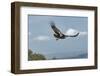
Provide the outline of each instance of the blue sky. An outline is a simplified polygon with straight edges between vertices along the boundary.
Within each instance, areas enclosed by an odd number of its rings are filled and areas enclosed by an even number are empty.
[[[83,17],[67,16],[50,16],[34,15],[29,15],[28,18],[28,36],[29,50],[30,48],[33,52],[34,53],[40,53],[44,55],[49,59],[54,57],[61,58],[69,58],[84,54],[87,54],[88,42],[87,44],[88,40],[88,19],[87,17]],[[56,41],[56,40],[53,35],[53,30],[51,29],[50,22],[53,21],[54,21],[57,27],[64,33],[72,31],[73,33],[73,31],[80,32],[80,35],[76,37],[72,38],[68,38]]]

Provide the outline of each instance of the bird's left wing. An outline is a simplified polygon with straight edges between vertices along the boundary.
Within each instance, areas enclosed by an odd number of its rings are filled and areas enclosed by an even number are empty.
[[[51,27],[56,34],[64,34],[56,27],[54,22],[49,23],[51,24]]]

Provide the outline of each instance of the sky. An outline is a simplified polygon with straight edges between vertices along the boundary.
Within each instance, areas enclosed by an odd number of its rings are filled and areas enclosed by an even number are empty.
[[[69,59],[67,58],[81,57],[83,54],[85,59],[87,57],[88,47],[88,18],[86,17],[65,16],[51,16],[47,15],[49,16],[41,15],[28,15],[28,44],[29,50],[30,48],[33,52],[34,53],[39,53],[45,55],[47,59],[53,59],[51,58],[55,57],[59,59],[63,59],[64,58]],[[78,32],[80,33],[79,36],[75,37],[67,37],[66,39],[56,40],[54,36],[53,35],[54,32],[53,31],[51,28],[50,23],[52,20],[55,23],[56,27],[60,29],[60,31],[64,33],[64,34],[68,34],[70,35],[74,34]]]

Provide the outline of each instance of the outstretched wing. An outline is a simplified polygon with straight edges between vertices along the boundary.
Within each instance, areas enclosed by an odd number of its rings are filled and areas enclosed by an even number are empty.
[[[51,27],[56,34],[64,35],[63,34],[57,27],[56,27],[54,22],[49,23],[51,24]]]
[[[79,35],[79,31],[77,34],[73,35],[67,35],[67,37],[75,37]]]

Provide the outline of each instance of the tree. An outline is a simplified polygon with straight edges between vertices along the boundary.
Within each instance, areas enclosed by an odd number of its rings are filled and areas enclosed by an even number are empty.
[[[29,49],[28,52],[28,59],[29,61],[34,60],[46,60],[45,56],[41,54],[37,53],[33,53],[31,49]]]
[[[29,49],[28,52],[28,60],[32,60],[32,57],[33,53],[31,49]]]

